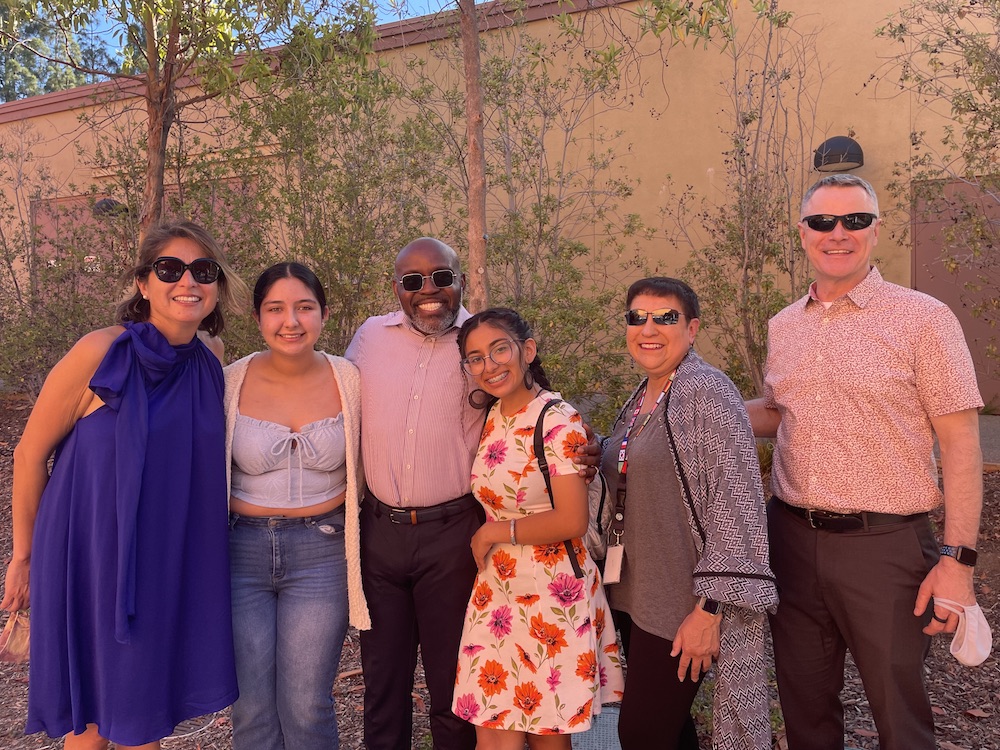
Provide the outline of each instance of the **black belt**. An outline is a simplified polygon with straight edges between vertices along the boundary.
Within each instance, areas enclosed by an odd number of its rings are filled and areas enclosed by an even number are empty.
[[[412,525],[441,520],[458,515],[478,506],[478,502],[471,493],[451,501],[428,507],[406,508],[388,505],[366,491],[365,500],[372,504],[377,518],[384,513],[388,514],[389,520],[395,524]]]
[[[871,512],[841,513],[815,509],[810,509],[789,505],[775,495],[772,500],[777,501],[789,512],[806,520],[812,528],[832,532],[841,532],[865,530],[870,527],[911,522],[926,517],[926,513],[903,515]]]

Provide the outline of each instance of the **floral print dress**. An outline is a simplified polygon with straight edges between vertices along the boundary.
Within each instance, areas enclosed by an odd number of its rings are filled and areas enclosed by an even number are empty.
[[[563,541],[542,545],[497,544],[492,548],[485,571],[478,574],[467,610],[462,638],[453,710],[459,717],[479,726],[539,734],[573,733],[588,730],[602,703],[621,699],[623,679],[614,629],[598,570],[579,538],[571,543],[585,578],[576,579]],[[534,453],[533,434],[543,403],[559,395],[544,391],[512,417],[504,417],[496,403],[488,416],[473,468],[472,489],[491,520],[504,521],[552,509]],[[587,442],[578,413],[563,401],[545,413],[545,454],[552,477],[577,472],[571,459],[577,447]]]

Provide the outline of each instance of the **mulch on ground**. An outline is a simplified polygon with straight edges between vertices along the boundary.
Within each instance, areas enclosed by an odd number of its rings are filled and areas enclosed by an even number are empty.
[[[927,662],[928,683],[935,714],[938,744],[942,750],[1000,750],[1000,663],[995,653],[980,667],[971,669],[960,666],[948,652],[949,640],[937,638]],[[1000,648],[1000,473],[984,475],[985,497],[976,580],[978,599],[996,633],[996,643]],[[23,736],[27,694],[27,665],[0,664],[0,748],[7,750],[36,750],[62,747],[62,742],[39,735]],[[363,689],[357,631],[349,632],[341,664],[341,677],[334,687],[342,750],[361,750]],[[10,498],[12,471],[12,454],[30,409],[28,402],[16,399],[0,399],[0,559],[7,560],[11,550]],[[163,740],[164,750],[230,750],[231,728],[227,711],[179,727],[180,736]],[[843,695],[848,730],[846,743],[860,749],[873,750],[878,747],[877,737],[857,671],[849,666]],[[414,748],[429,748],[427,710],[428,697],[418,672],[414,703]],[[936,519],[940,529],[942,518],[940,512]]]

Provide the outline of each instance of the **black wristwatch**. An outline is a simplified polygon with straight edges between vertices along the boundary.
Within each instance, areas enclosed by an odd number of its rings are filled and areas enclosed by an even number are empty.
[[[717,601],[704,597],[702,597],[699,602],[699,607],[710,615],[718,615],[721,610],[721,603]]]
[[[972,567],[976,565],[978,554],[975,549],[963,546],[956,546],[942,545],[939,551],[941,556],[949,556],[954,558],[960,563],[967,566]]]

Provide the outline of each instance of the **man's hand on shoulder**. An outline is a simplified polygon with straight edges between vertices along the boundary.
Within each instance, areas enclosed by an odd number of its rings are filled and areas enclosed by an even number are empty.
[[[583,428],[588,439],[588,444],[576,447],[576,454],[572,459],[573,463],[578,466],[578,474],[588,482],[592,481],[598,472],[601,460],[601,445],[589,424],[583,423]]]

